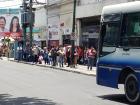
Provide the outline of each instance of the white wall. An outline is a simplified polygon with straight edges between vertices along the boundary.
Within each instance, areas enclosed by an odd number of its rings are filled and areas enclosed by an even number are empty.
[[[46,22],[47,24],[46,19],[46,12],[45,8],[42,8],[38,10],[35,12],[35,27],[39,27],[46,26]]]
[[[76,11],[76,18],[81,18],[95,16],[101,15],[101,13],[103,6],[107,5],[116,4],[120,3],[127,2],[127,0],[87,0],[89,1],[85,0],[81,0],[81,3],[82,5],[77,6]],[[97,2],[98,1],[100,2]],[[89,3],[90,2],[92,3]]]
[[[51,39],[49,36],[48,40],[59,40],[60,38],[60,34],[59,36],[60,32],[60,22],[59,7],[57,5],[53,5],[49,7],[48,12],[48,24],[49,28],[48,29],[49,33],[47,34],[51,33]],[[57,1],[59,0],[55,0]]]

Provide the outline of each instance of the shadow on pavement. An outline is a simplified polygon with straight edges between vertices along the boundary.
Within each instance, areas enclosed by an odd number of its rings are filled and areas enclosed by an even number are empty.
[[[109,100],[121,103],[128,104],[129,105],[133,105],[129,103],[125,97],[125,95],[123,94],[110,94],[112,95],[107,95],[99,96],[97,97],[104,99],[105,100]]]
[[[12,95],[6,94],[0,94],[0,105],[59,105],[49,100],[43,99],[34,98],[22,97],[12,98],[11,99]]]

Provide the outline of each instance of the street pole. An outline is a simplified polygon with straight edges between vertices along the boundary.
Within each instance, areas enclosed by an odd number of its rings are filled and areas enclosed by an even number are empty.
[[[23,34],[23,47],[25,50],[26,44],[26,27],[24,23],[22,24]],[[26,0],[23,0],[23,13],[28,11],[25,9],[27,9],[27,5],[25,1]],[[24,16],[24,18],[25,18],[25,17]],[[17,40],[16,41],[17,43]]]
[[[26,27],[23,27],[23,36],[24,34],[23,46],[24,50],[26,47]],[[17,41],[17,40],[16,39],[16,41]]]
[[[47,28],[46,36],[47,40],[46,41],[47,47],[49,47],[49,34],[48,21],[48,12],[49,0],[45,0],[46,6],[46,30]]]
[[[75,24],[76,10],[76,0],[74,0],[73,3],[73,18],[72,31],[72,38],[74,34],[75,36]],[[72,53],[71,59],[71,63],[74,64],[74,55],[75,45],[75,41],[73,37],[71,40],[72,49],[71,47],[71,55]]]
[[[33,39],[32,35],[33,25],[33,19],[32,6],[32,0],[30,0],[29,6],[30,4],[29,8],[31,9],[29,9],[30,17],[30,22],[29,26],[30,30],[30,49],[32,47],[32,43]]]

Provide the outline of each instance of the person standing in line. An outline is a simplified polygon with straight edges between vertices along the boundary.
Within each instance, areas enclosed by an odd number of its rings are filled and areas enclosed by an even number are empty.
[[[70,60],[71,54],[71,50],[70,49],[72,48],[68,48],[66,52],[67,63],[68,63],[67,67],[69,67],[71,62],[71,58]]]
[[[58,67],[59,63],[59,53],[60,47],[58,45],[56,48],[56,64]]]
[[[92,70],[92,66],[93,66],[96,53],[96,51],[91,45],[91,49],[90,47],[87,51],[88,64],[87,67],[88,65],[88,69]]]
[[[46,65],[46,63],[49,64],[48,51],[47,47],[44,47],[44,51],[43,58]]]
[[[23,57],[23,51],[22,44],[20,43],[18,43],[17,51],[18,57],[18,61],[21,61]]]
[[[33,55],[33,63],[37,64],[38,61],[39,49],[35,44],[32,49]]]
[[[57,51],[55,47],[54,46],[51,50],[52,62],[52,66],[56,66],[57,58]]]
[[[74,54],[74,66],[73,64],[74,68],[77,66],[77,61],[79,56],[78,53],[78,49],[79,48],[75,47]]]
[[[59,54],[59,66],[62,67],[63,67],[64,59],[64,55],[65,55],[63,47],[62,46],[58,52]]]

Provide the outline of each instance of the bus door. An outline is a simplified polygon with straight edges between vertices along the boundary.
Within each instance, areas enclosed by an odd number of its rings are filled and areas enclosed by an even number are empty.
[[[99,51],[99,55],[97,71],[97,80],[98,84],[106,86],[113,87],[117,88],[117,81],[113,81],[116,80],[117,80],[115,74],[116,75],[114,68],[115,68],[113,64],[112,66],[112,62],[114,62],[117,56],[116,57],[116,53],[117,55],[116,50],[118,42],[118,40],[120,32],[120,22],[116,21],[110,22],[102,23],[100,39]]]

